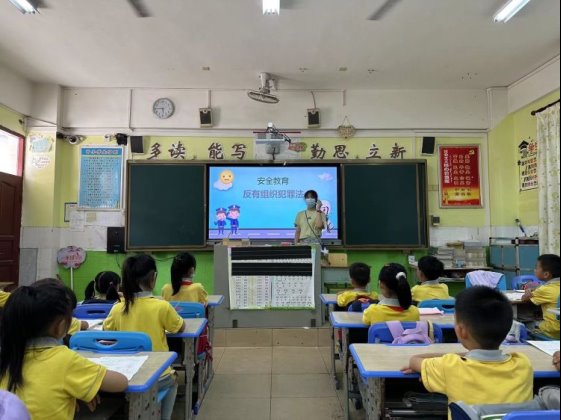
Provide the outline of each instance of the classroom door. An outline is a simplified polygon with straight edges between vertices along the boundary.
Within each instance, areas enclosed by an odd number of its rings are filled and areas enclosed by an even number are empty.
[[[0,172],[0,282],[9,282],[18,285],[19,273],[19,253],[21,222],[22,200],[22,191],[23,177]]]

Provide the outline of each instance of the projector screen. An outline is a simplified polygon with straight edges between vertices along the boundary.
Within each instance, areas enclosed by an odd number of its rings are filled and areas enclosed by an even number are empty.
[[[339,186],[338,166],[234,166],[210,165],[208,169],[208,240],[218,240],[229,237],[238,239],[243,238],[258,240],[293,240],[295,232],[294,223],[298,212],[305,210],[304,193],[308,190],[315,190],[323,204],[322,209],[328,216],[328,229],[323,230],[322,239],[339,239],[339,213],[338,208]]]

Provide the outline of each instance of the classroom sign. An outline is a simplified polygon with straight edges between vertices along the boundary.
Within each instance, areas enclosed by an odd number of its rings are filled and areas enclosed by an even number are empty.
[[[75,269],[79,268],[84,262],[86,258],[86,251],[81,248],[73,246],[69,246],[59,250],[57,254],[57,262],[65,267],[65,268],[70,269],[70,268]]]
[[[529,139],[528,141],[524,140],[519,144],[518,149],[520,156],[518,163],[519,167],[520,187],[520,191],[524,191],[538,188],[538,173],[537,154],[538,148],[536,140]]]
[[[122,147],[84,146],[81,149],[80,162],[80,171],[79,194],[78,207],[83,208],[102,210],[113,210],[120,209],[121,205],[122,176],[123,170],[124,155]]]
[[[440,208],[473,208],[482,206],[480,166],[480,151],[478,145],[469,145],[465,146],[439,146],[439,153],[440,202]]]

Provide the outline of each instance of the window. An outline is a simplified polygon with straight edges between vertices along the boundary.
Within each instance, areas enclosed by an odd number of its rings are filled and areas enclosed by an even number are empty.
[[[0,171],[8,174],[20,176],[22,175],[23,161],[23,138],[10,132],[0,128]]]

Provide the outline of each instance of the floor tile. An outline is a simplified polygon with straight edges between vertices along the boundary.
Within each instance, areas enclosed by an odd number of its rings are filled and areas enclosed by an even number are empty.
[[[315,328],[288,328],[284,329],[273,329],[273,346],[284,346],[307,347],[318,347],[318,330]]]
[[[238,328],[237,328],[225,329],[226,339],[226,347],[265,347],[272,346],[273,334],[271,329]]]
[[[271,375],[267,374],[257,375],[259,374],[216,374],[205,398],[213,399],[228,398],[271,398]]]
[[[331,348],[327,347],[320,347],[319,350],[326,367],[327,371],[330,372],[332,371],[331,350]],[[335,368],[336,372],[341,373],[343,372],[343,368],[342,363],[337,360],[336,360],[335,364]]]
[[[327,374],[308,374],[302,375],[286,374],[272,375],[272,397],[299,398],[332,397],[336,397],[335,388],[331,376]]]
[[[265,348],[226,348],[218,366],[214,371],[219,374],[270,374],[272,369],[272,346]]]
[[[199,420],[270,420],[270,410],[271,402],[270,398],[263,398],[227,399],[208,399],[204,399],[201,410],[196,418]]]
[[[326,420],[330,419],[337,420],[343,419],[343,413],[337,397],[331,397],[329,398],[273,398],[271,402],[271,420],[293,420],[297,419],[316,420]]]
[[[328,372],[319,349],[314,347],[307,348],[287,347],[273,347],[273,365],[272,370],[273,374],[298,374],[321,373],[326,373]]]

